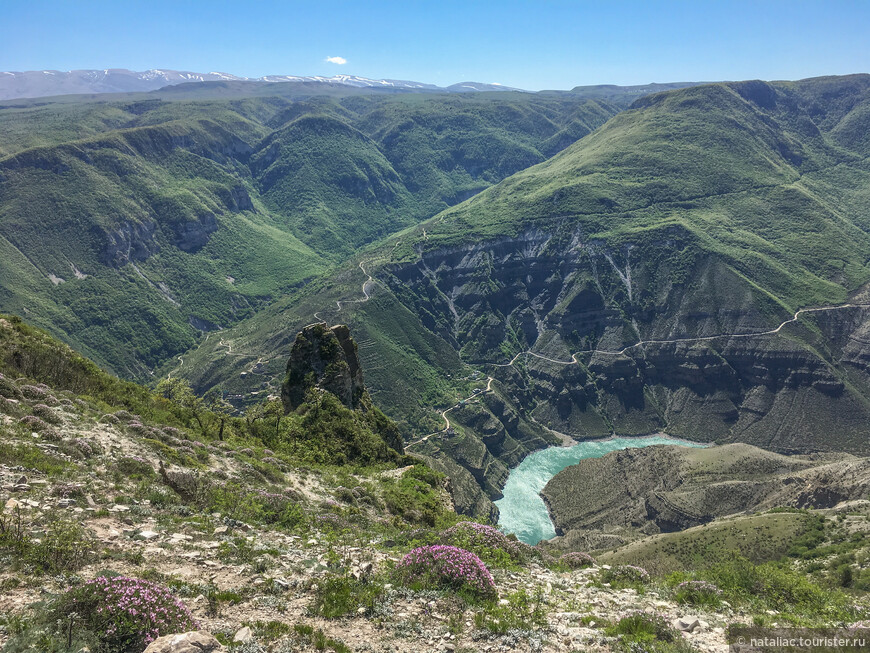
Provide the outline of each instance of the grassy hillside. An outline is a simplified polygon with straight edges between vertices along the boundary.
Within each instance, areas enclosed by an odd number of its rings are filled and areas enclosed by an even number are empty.
[[[153,369],[194,345],[204,332],[227,327],[314,278],[366,243],[426,218],[562,147],[604,122],[616,109],[596,102],[517,95],[476,97],[435,95],[395,96],[321,87],[322,97],[312,97],[312,89],[274,87],[273,94],[243,84],[222,100],[216,88],[91,99],[11,103],[0,110],[0,309],[18,313],[64,337],[112,370],[129,378],[148,379]],[[434,130],[442,135],[418,161],[413,144]]]
[[[823,185],[850,175],[856,181],[868,172],[861,137],[846,139],[843,129],[830,133],[836,126],[866,112],[867,79],[855,78],[853,105],[833,126],[831,115],[814,116],[826,133],[809,118],[818,108],[813,91],[817,82],[796,83],[779,87],[757,82],[703,86],[646,97],[590,136],[539,166],[528,169],[469,202],[446,212],[427,228],[426,250],[478,237],[517,233],[521,228],[570,222],[586,242],[599,239],[613,246],[668,229],[688,231],[702,249],[730,258],[729,262],[764,287],[773,287],[779,297],[800,304],[844,295],[837,285],[853,289],[867,278],[860,251],[867,244],[862,217],[867,206],[861,183],[846,216],[829,203],[839,200],[838,194],[822,191]],[[837,276],[836,260],[842,268]]]
[[[549,237],[549,246],[564,244],[584,261],[598,258],[598,270],[580,273],[587,283],[605,287],[604,303],[613,302],[642,325],[658,313],[675,311],[662,293],[690,294],[699,280],[689,277],[712,264],[721,278],[715,283],[735,286],[724,294],[753,293],[752,303],[771,321],[802,306],[842,301],[870,278],[862,253],[870,244],[863,217],[870,206],[868,167],[858,135],[845,145],[842,127],[866,112],[870,93],[865,76],[768,85],[760,81],[702,86],[646,97],[598,130],[542,164],[524,170],[422,225],[394,237],[380,248],[359,257],[387,274],[399,264],[419,265],[421,255],[498,239],[525,237],[535,229]],[[330,282],[352,299],[361,280],[350,265]],[[438,320],[453,321],[431,296],[424,305],[433,313],[419,315],[428,328],[441,332]],[[583,286],[577,278],[576,289],[563,292],[548,310],[564,313]],[[611,267],[627,266],[634,268],[632,296]],[[818,104],[825,93],[837,95],[838,103]],[[509,288],[512,279],[491,279],[499,288]],[[399,295],[406,305],[416,299]]]
[[[327,278],[221,335],[244,355],[230,356],[225,346],[211,341],[190,354],[180,371],[202,389],[220,381],[239,396],[265,387],[281,371],[272,365],[287,353],[286,332],[314,320],[357,323],[371,334],[365,349],[370,359],[368,379],[387,413],[408,426],[411,440],[445,428],[439,413],[470,393],[468,377],[476,369],[479,388],[493,375],[495,395],[504,401],[495,409],[481,402],[481,415],[452,412],[451,423],[471,439],[432,438],[425,446],[462,448],[450,453],[485,487],[497,486],[503,471],[484,455],[511,457],[504,436],[522,422],[532,430],[550,429],[580,438],[665,431],[704,441],[743,441],[779,451],[866,451],[866,423],[870,416],[870,378],[861,346],[870,316],[865,308],[807,313],[771,334],[800,308],[867,301],[870,185],[865,139],[859,126],[870,104],[870,77],[856,76],[785,83],[746,82],[698,86],[642,97],[632,107],[546,161],[519,172],[425,222],[370,247]],[[438,356],[408,345],[413,342],[437,343]],[[502,427],[477,429],[493,416]],[[544,440],[529,437],[527,447],[542,446]],[[365,302],[361,286],[373,274]]]

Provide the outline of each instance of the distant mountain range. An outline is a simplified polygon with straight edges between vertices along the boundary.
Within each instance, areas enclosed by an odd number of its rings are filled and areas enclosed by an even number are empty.
[[[374,79],[350,75],[319,76],[272,75],[254,78],[243,77],[221,72],[204,73],[161,69],[138,71],[116,69],[59,71],[53,70],[0,72],[0,100],[76,94],[143,92],[180,84],[202,82],[241,81],[274,83],[287,82],[320,82],[326,84],[338,84],[360,88],[370,87],[390,89],[459,92],[490,91],[515,91],[522,90],[501,85],[472,82],[462,82],[443,88],[435,85],[406,80]]]
[[[464,81],[445,87],[410,80],[376,79],[350,75],[317,76],[275,75],[252,78],[221,72],[204,73],[163,69],[152,69],[141,72],[116,68],[112,69],[63,71],[53,70],[25,71],[0,71],[0,101],[77,94],[148,92],[172,86],[186,85],[187,92],[198,94],[200,90],[213,93],[229,89],[236,92],[250,93],[250,87],[258,85],[297,83],[310,91],[312,84],[339,91],[343,87],[349,89],[366,89],[401,92],[440,92],[457,93],[510,91],[528,93],[533,92],[499,84]],[[546,95],[559,95],[610,102],[624,108],[640,96],[658,92],[694,86],[700,82],[676,82],[628,86],[606,85],[577,86],[569,90],[546,90],[539,93]],[[194,84],[205,84],[198,90],[192,90]]]

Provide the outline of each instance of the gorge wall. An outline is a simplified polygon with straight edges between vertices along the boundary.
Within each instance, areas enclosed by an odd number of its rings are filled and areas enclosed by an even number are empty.
[[[452,431],[433,438],[426,453],[451,460],[442,469],[456,478],[459,469],[468,473],[489,501],[498,499],[508,471],[529,452],[557,442],[556,432],[580,439],[663,431],[699,442],[744,442],[782,453],[837,451],[868,453],[867,425],[870,414],[870,382],[865,332],[870,328],[870,306],[858,306],[803,313],[792,323],[793,311],[750,283],[722,258],[697,251],[689,236],[676,230],[651,242],[628,243],[618,251],[584,239],[578,232],[530,230],[515,237],[422,253],[417,263],[389,268],[378,277],[429,332],[449,343],[467,363],[493,377],[492,391],[450,413]],[[495,515],[484,498],[476,494],[457,505]],[[859,292],[853,303],[865,301]]]
[[[863,340],[870,325],[870,305],[806,313],[771,334],[794,313],[751,284],[719,257],[699,254],[676,230],[668,240],[629,244],[616,251],[572,233],[528,231],[516,238],[426,253],[415,264],[393,268],[383,280],[420,318],[426,328],[453,345],[466,361],[497,379],[498,399],[488,399],[485,427],[480,414],[458,412],[456,419],[478,433],[499,432],[495,419],[509,432],[522,417],[575,438],[643,434],[661,430],[703,442],[744,441],[781,452],[834,451],[866,452],[869,446],[864,425],[868,416],[868,356]],[[692,261],[683,275],[673,273],[688,258]]]

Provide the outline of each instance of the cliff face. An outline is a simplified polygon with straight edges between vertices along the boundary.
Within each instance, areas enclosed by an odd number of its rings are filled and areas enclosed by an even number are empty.
[[[347,408],[358,412],[367,428],[382,439],[389,448],[400,454],[404,451],[402,439],[396,424],[382,413],[373,403],[365,387],[356,343],[346,325],[337,325],[330,328],[324,323],[308,325],[298,333],[292,348],[282,389],[282,400],[286,413],[302,407],[311,391],[331,393]]]
[[[313,388],[332,393],[348,408],[358,408],[365,391],[362,372],[355,342],[351,337],[347,326],[339,325],[330,328],[323,322],[305,327],[297,336],[291,351],[284,383],[282,387],[282,400],[287,412],[293,411],[303,403],[306,393]]]
[[[481,491],[456,505],[478,507],[498,498],[508,473],[527,453],[556,442],[553,431],[584,439],[618,434],[637,435],[663,431],[701,442],[745,442],[783,453],[829,451],[870,452],[865,426],[870,420],[870,358],[864,345],[870,326],[870,310],[861,306],[802,314],[800,320],[778,327],[793,317],[792,310],[749,282],[724,258],[698,249],[688,235],[676,228],[651,241],[630,242],[617,250],[584,238],[580,231],[529,230],[514,237],[421,252],[417,261],[382,270],[377,277],[420,322],[420,328],[449,343],[472,367],[494,377],[494,391],[450,413],[455,432],[430,439],[425,454],[437,457],[435,449],[467,472]],[[370,383],[382,390],[390,371],[373,373]],[[852,301],[866,302],[859,292]]]
[[[479,434],[498,458],[499,437],[519,416],[580,439],[611,434],[643,434],[660,430],[701,441],[745,441],[779,451],[868,451],[865,426],[870,416],[870,366],[860,337],[870,329],[870,309],[858,307],[802,315],[801,320],[772,331],[792,317],[790,310],[744,280],[723,258],[700,252],[677,231],[659,242],[629,244],[617,251],[571,233],[529,231],[513,238],[424,253],[417,263],[394,268],[385,280],[428,329],[452,344],[465,360],[501,381],[500,392],[517,410],[488,410],[486,415],[456,417]],[[674,271],[686,259],[692,263],[681,274]],[[516,354],[530,350],[535,354],[522,354],[509,366],[505,364]]]

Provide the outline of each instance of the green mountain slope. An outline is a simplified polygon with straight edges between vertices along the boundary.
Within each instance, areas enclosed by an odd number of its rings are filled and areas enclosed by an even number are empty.
[[[352,264],[290,301],[278,304],[223,335],[242,356],[231,357],[212,343],[192,353],[187,374],[204,388],[218,379],[242,395],[277,373],[266,363],[243,377],[257,359],[272,360],[285,352],[284,328],[320,319],[360,324],[370,335],[369,382],[387,412],[405,424],[412,442],[446,424],[429,402],[437,389],[442,410],[470,392],[475,383],[459,380],[478,370],[477,388],[493,375],[492,391],[449,418],[459,439],[438,435],[418,445],[417,451],[458,461],[494,498],[504,469],[491,460],[509,461],[555,437],[547,428],[581,438],[662,430],[699,440],[744,441],[779,451],[843,450],[865,452],[870,386],[862,342],[870,325],[863,288],[870,278],[866,254],[870,249],[868,164],[863,132],[857,128],[870,105],[870,76],[773,83],[753,82],[699,86],[646,97],[602,127],[545,162],[522,171],[466,201],[360,255],[366,273],[374,275],[364,304],[360,287],[367,276]],[[441,359],[401,345],[407,333],[443,348]],[[802,307],[838,306],[850,300],[858,306],[792,315]],[[402,326],[389,332],[379,326],[397,322]]]
[[[21,315],[67,339],[103,365],[129,378],[148,379],[154,368],[193,346],[203,333],[229,326],[319,275],[364,244],[426,218],[526,166],[543,160],[551,151],[603,123],[616,109],[594,102],[510,94],[471,98],[436,95],[402,96],[321,89],[322,98],[278,87],[268,96],[260,86],[234,88],[227,100],[198,91],[112,96],[108,102],[86,98],[9,104],[0,112],[0,214],[0,308]],[[402,139],[420,140],[416,121],[430,121],[444,136],[428,150],[429,169],[409,160]],[[501,135],[492,151],[478,148],[487,133]],[[482,106],[489,108],[470,123],[466,118]]]

